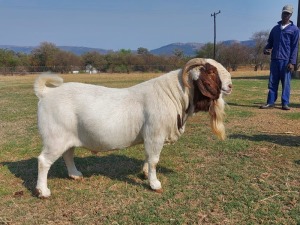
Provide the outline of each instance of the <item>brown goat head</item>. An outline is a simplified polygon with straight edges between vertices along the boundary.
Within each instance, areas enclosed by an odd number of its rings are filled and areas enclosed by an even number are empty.
[[[221,86],[222,84],[218,74],[217,68],[208,63],[207,63],[202,66],[201,66],[200,70],[201,74],[198,79],[194,81],[194,98],[195,112],[202,111],[208,111],[212,101],[216,100],[219,98],[221,91]]]

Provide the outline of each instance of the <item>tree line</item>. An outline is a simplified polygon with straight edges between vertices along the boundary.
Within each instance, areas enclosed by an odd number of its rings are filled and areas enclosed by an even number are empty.
[[[122,49],[117,52],[111,52],[105,55],[97,52],[89,52],[79,56],[73,53],[61,50],[55,44],[47,42],[43,42],[29,54],[19,53],[5,49],[0,49],[0,73],[3,74],[24,73],[22,74],[50,71],[60,73],[69,73],[73,71],[84,72],[94,69],[101,72],[121,73],[140,72],[164,72],[180,68],[191,58],[186,56],[181,50],[176,49],[171,56],[159,56],[151,54],[146,48],[140,47],[135,53],[130,50]],[[235,71],[242,65],[252,65],[254,70],[263,69],[269,65],[269,57],[263,54],[263,49],[266,43],[269,31],[261,31],[253,34],[251,38],[254,42],[254,46],[246,46],[239,43],[235,43],[228,45],[222,43],[216,44],[216,60],[223,64],[227,69]],[[213,58],[213,43],[207,43],[197,52],[195,57]]]

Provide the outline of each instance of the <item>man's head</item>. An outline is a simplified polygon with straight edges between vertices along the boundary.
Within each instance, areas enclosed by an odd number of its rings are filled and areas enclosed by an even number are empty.
[[[285,5],[282,10],[282,14],[284,12],[288,12],[286,13],[292,14],[293,12],[293,6],[291,5]]]
[[[285,5],[282,10],[282,16],[281,14],[282,22],[283,25],[289,23],[290,17],[292,16],[293,10],[293,6],[291,5]]]

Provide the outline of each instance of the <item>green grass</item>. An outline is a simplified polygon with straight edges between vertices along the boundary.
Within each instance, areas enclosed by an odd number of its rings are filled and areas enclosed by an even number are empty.
[[[284,119],[293,120],[300,120],[300,113],[298,112],[293,112],[295,113],[285,114],[282,115]]]
[[[144,159],[143,146],[139,145],[119,151],[101,153],[96,156],[81,148],[77,149],[75,160],[77,166],[85,176],[84,180],[76,181],[68,179],[66,168],[62,159],[57,160],[50,169],[48,183],[53,195],[49,199],[41,200],[34,196],[37,174],[37,160],[42,144],[38,133],[36,117],[37,99],[33,92],[34,76],[16,77],[0,77],[0,224],[175,224],[300,224],[300,87],[300,80],[292,80],[291,109],[288,113],[278,107],[271,110],[259,110],[258,106],[265,103],[267,91],[267,77],[253,75],[250,71],[248,77],[236,75],[233,79],[234,91],[226,100],[228,104],[226,122],[227,140],[221,141],[214,136],[209,127],[208,117],[206,113],[198,113],[188,121],[185,134],[175,144],[164,146],[158,168],[158,176],[163,186],[164,192],[160,194],[150,191],[148,181],[141,179],[141,169]],[[127,87],[157,75],[147,74],[66,75],[64,80],[100,84],[112,87]]]

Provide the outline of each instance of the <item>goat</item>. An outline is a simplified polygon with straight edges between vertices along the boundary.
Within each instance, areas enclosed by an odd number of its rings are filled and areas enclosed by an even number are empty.
[[[38,176],[36,190],[38,197],[44,198],[49,197],[51,193],[47,186],[47,175],[51,165],[61,156],[63,156],[70,177],[74,179],[82,178],[82,173],[77,170],[74,161],[74,148],[81,146],[95,152],[125,148],[137,144],[144,143],[146,160],[143,166],[144,175],[149,178],[150,188],[158,192],[162,191],[161,182],[157,179],[156,168],[164,143],[173,143],[183,134],[188,117],[199,111],[208,111],[211,118],[211,126],[214,133],[221,139],[225,139],[225,130],[223,122],[224,106],[223,94],[231,94],[232,85],[230,73],[219,63],[211,59],[196,58],[187,62],[183,69],[179,69],[128,88],[119,89],[80,83],[63,83],[63,79],[56,75],[47,74],[41,75],[36,79],[34,86],[35,93],[39,99],[38,108],[38,126],[43,142],[43,148],[41,153],[38,157]]]

